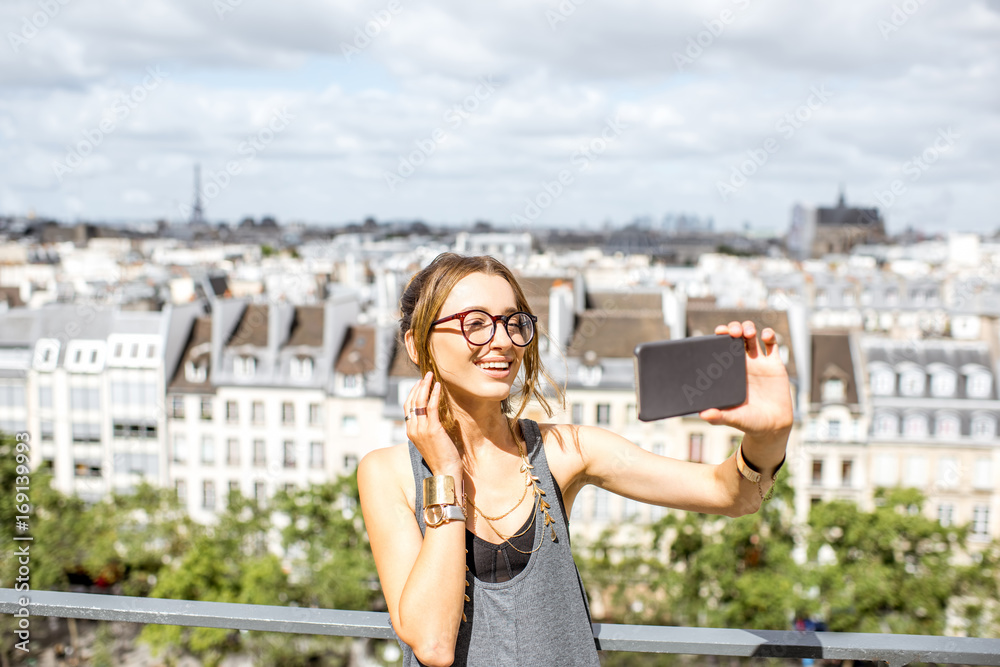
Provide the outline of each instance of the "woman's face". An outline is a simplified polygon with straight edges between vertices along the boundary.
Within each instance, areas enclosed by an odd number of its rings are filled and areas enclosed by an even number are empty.
[[[455,319],[434,326],[430,340],[430,348],[441,375],[438,379],[446,385],[453,399],[462,402],[472,399],[502,400],[508,397],[513,383],[519,371],[525,348],[513,344],[502,322],[497,322],[495,335],[490,342],[478,347],[468,342],[462,332],[461,320]],[[453,288],[435,319],[474,309],[482,310],[492,315],[507,315],[518,310],[514,291],[503,276],[473,273],[460,280]]]

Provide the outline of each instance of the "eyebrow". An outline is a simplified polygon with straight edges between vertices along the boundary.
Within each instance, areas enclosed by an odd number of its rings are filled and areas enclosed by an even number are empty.
[[[456,312],[462,312],[474,310],[481,310],[490,314],[491,310],[485,306],[477,305],[471,305],[473,306],[464,307]],[[503,311],[503,314],[510,314],[518,311],[519,309],[515,306],[509,307]]]

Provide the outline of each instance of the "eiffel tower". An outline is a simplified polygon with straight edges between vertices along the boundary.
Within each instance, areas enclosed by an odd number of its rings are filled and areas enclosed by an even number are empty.
[[[200,225],[204,224],[203,211],[201,196],[200,164],[196,163],[194,169],[194,201],[189,221],[191,225]]]

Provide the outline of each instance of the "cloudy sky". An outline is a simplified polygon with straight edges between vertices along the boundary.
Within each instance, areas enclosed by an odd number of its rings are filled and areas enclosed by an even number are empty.
[[[3,0],[0,7],[0,214],[35,213],[67,220],[183,220],[189,213],[195,163],[202,165],[205,216],[213,221],[271,214],[283,222],[340,223],[368,217],[461,225],[484,219],[498,223],[593,226],[680,212],[714,218],[718,229],[785,230],[794,204],[832,205],[842,183],[849,203],[881,207],[891,229],[995,231],[1000,218],[1000,0],[844,0],[840,2],[737,0],[682,3],[511,0],[503,3],[407,0],[266,2],[262,0]]]

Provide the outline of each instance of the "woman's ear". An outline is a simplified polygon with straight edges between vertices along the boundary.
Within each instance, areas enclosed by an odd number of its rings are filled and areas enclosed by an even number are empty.
[[[413,336],[412,330],[407,330],[404,336],[404,342],[408,355],[412,362],[419,367],[419,361]]]

